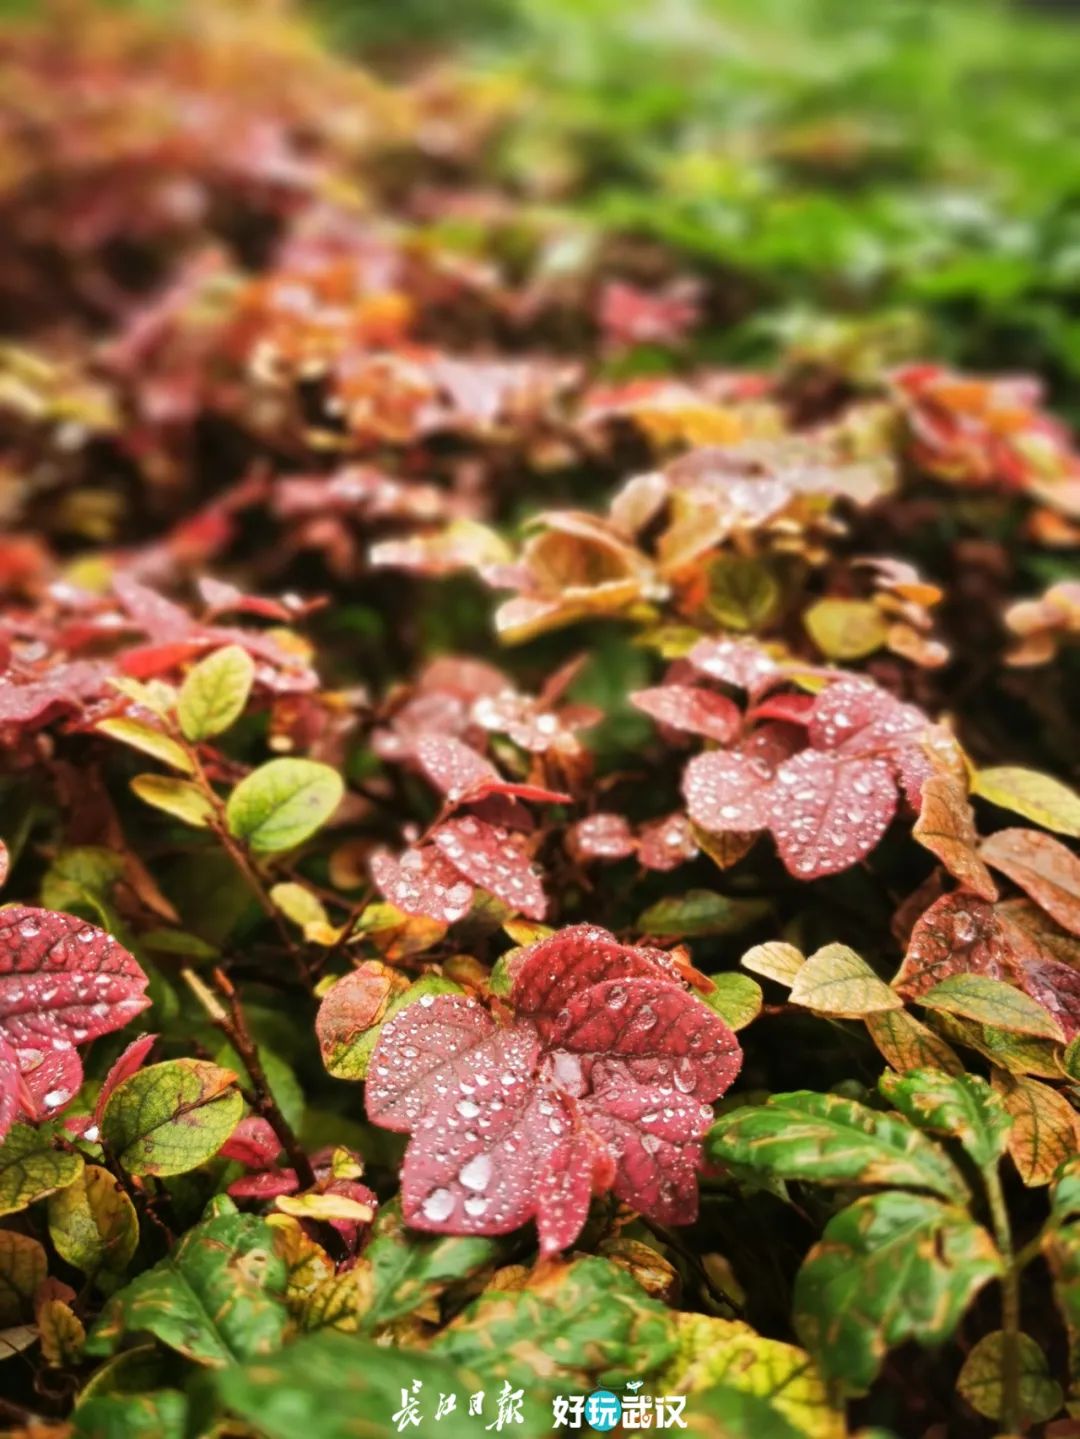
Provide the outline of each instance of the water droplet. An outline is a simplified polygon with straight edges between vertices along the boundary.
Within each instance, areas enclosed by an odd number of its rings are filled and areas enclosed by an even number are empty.
[[[435,1223],[441,1223],[449,1218],[455,1207],[455,1198],[451,1191],[445,1188],[439,1188],[432,1191],[424,1200],[422,1206],[422,1215],[429,1221]]]
[[[463,1186],[474,1191],[481,1192],[487,1188],[492,1175],[493,1167],[491,1157],[485,1154],[478,1154],[466,1163],[459,1172],[458,1179]]]

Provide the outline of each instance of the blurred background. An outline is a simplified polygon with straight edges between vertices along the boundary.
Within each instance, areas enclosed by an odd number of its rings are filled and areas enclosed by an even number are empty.
[[[179,29],[202,39],[205,86],[228,79],[220,36],[249,57],[247,108],[279,115],[284,70],[290,92],[314,80],[307,46],[358,58],[387,83],[445,87],[447,135],[441,141],[431,117],[425,147],[445,181],[462,180],[463,111],[484,149],[484,184],[501,186],[519,207],[513,226],[499,216],[503,247],[529,248],[528,227],[561,219],[565,265],[598,234],[658,245],[697,271],[729,280],[699,340],[706,359],[756,364],[779,346],[854,343],[821,322],[855,317],[864,329],[858,340],[901,353],[932,352],[971,367],[1037,370],[1059,404],[1076,411],[1071,387],[1080,371],[1080,160],[1079,26],[1073,4],[1008,5],[985,0],[658,0],[630,5],[608,0],[314,0],[307,7],[251,3],[114,7],[111,40],[103,6],[2,1],[6,72],[0,111],[8,141],[0,155],[0,187],[13,207],[18,186],[43,185],[44,155],[21,145],[30,126],[60,126],[66,108],[85,102],[86,75],[56,67],[82,43],[85,62],[120,44],[119,15],[136,15],[142,37],[129,59],[143,89],[176,66],[165,36]],[[442,233],[466,250],[496,223],[490,209],[458,199],[456,213],[437,216]],[[330,87],[321,124],[347,129],[349,102]],[[39,33],[35,62],[14,37],[28,26]],[[1,285],[18,291],[20,267],[10,253]],[[180,131],[201,121],[179,104],[171,122]],[[258,90],[259,54],[275,51]]]

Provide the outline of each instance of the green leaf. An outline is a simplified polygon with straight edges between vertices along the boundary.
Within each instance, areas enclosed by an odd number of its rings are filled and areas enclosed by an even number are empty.
[[[320,828],[338,807],[344,792],[343,780],[338,772],[327,765],[306,759],[281,758],[269,761],[255,770],[239,783],[229,797],[226,808],[227,823],[232,834],[244,840],[257,852],[273,853],[293,848],[306,840]]]
[[[682,1415],[687,1431],[697,1439],[812,1439],[819,1431],[800,1427],[785,1416],[777,1405],[766,1398],[725,1383],[693,1396]]]
[[[43,1247],[35,1238],[7,1229],[0,1229],[0,1330],[32,1319],[34,1296],[47,1275],[47,1257]]]
[[[203,1061],[180,1059],[148,1066],[117,1085],[106,1105],[101,1126],[103,1143],[129,1174],[166,1176],[189,1172],[215,1155],[234,1129],[244,1110],[243,1098],[235,1087],[236,1075],[231,1071]]]
[[[708,595],[705,606],[724,628],[747,631],[760,629],[775,613],[780,597],[780,589],[774,577],[764,562],[759,559],[734,555],[725,555],[714,561],[707,571]]]
[[[630,1276],[603,1258],[589,1257],[534,1273],[527,1288],[514,1291],[489,1291],[481,1295],[436,1336],[429,1350],[471,1369],[535,1392],[538,1376],[545,1375],[590,1385],[595,1378],[617,1386],[629,1378],[645,1378],[665,1364],[676,1352],[677,1342],[670,1310],[648,1297]]]
[[[790,996],[792,1002],[826,1015],[857,1018],[872,1013],[903,1008],[903,999],[877,976],[868,964],[853,950],[842,944],[833,943],[826,946],[811,955],[795,974]]]
[[[95,726],[97,730],[129,746],[158,759],[183,774],[189,775],[194,772],[192,761],[182,746],[175,740],[160,730],[123,716],[100,720]]]
[[[762,989],[754,980],[737,972],[724,972],[710,976],[714,987],[709,993],[697,995],[700,999],[723,1018],[732,1030],[740,1030],[750,1024],[761,1012],[763,1001]]]
[[[238,645],[229,645],[204,657],[189,671],[180,689],[177,702],[177,713],[183,735],[190,741],[196,742],[211,738],[228,730],[244,711],[254,680],[255,664],[249,653]]]
[[[771,906],[767,900],[733,899],[711,890],[697,889],[680,896],[660,900],[644,911],[637,920],[636,927],[640,933],[659,937],[682,938],[737,933],[770,912]]]
[[[764,1105],[739,1108],[720,1117],[710,1131],[706,1144],[710,1159],[772,1178],[800,1180],[830,1185],[844,1184],[893,1185],[928,1191],[965,1203],[968,1193],[964,1179],[945,1153],[906,1121],[842,1097],[806,1091],[772,1096]]]
[[[188,1400],[179,1390],[164,1389],[148,1393],[132,1395],[105,1395],[91,1398],[80,1404],[72,1417],[74,1439],[186,1439]]]
[[[1002,1262],[989,1234],[961,1208],[925,1195],[890,1191],[862,1198],[833,1217],[801,1268],[794,1289],[795,1326],[801,1342],[814,1354],[824,1375],[862,1393],[876,1378],[887,1350],[909,1340],[932,1346],[951,1337],[979,1288],[1002,1273]]]
[[[0,1215],[16,1213],[26,1208],[32,1203],[74,1182],[83,1170],[83,1156],[74,1150],[58,1147],[55,1128],[48,1125],[36,1127],[16,1122],[11,1128],[0,1146]]]
[[[347,1334],[325,1331],[296,1340],[277,1354],[247,1366],[222,1369],[214,1377],[214,1386],[223,1404],[233,1414],[251,1424],[263,1439],[297,1439],[305,1434],[322,1439],[392,1439],[399,1431],[391,1416],[402,1409],[404,1398],[412,1395],[424,1420],[420,1427],[408,1426],[403,1432],[420,1436],[429,1432],[443,1439],[476,1439],[495,1412],[492,1393],[486,1393],[486,1418],[466,1415],[470,1392],[491,1388],[481,1376],[459,1372],[453,1364],[427,1351],[383,1346]],[[525,1407],[526,1424],[507,1429],[518,1439],[531,1439],[551,1434],[551,1406],[534,1398]],[[435,1403],[440,1394],[455,1394],[456,1409],[434,1426]],[[422,1387],[418,1393],[412,1388],[417,1380]]]
[[[1002,1154],[1013,1122],[1003,1103],[985,1080],[971,1074],[951,1075],[932,1069],[920,1069],[901,1075],[886,1073],[880,1078],[879,1087],[892,1104],[917,1126],[932,1133],[957,1138],[981,1169],[994,1165]]]
[[[41,902],[44,908],[65,912],[86,904],[88,897],[99,901],[107,899],[124,870],[124,858],[114,851],[96,846],[77,846],[63,849],[56,855],[42,879]]]
[[[374,1295],[362,1323],[363,1332],[372,1332],[415,1311],[455,1282],[466,1279],[495,1264],[502,1250],[498,1240],[484,1237],[439,1236],[430,1239],[405,1228],[395,1207],[379,1213],[375,1236],[365,1251],[374,1283]]]
[[[1064,1036],[1058,1021],[1045,1009],[1025,993],[1002,981],[971,973],[959,973],[946,978],[918,997],[917,1002],[923,1007],[944,1012],[1014,1032],[1063,1041]]]
[[[1050,776],[1024,768],[1007,766],[976,771],[971,783],[972,793],[1053,831],[1074,837],[1080,837],[1080,797],[1072,789]]]
[[[214,806],[205,793],[194,782],[148,773],[135,776],[131,781],[131,788],[136,795],[145,802],[196,828],[206,828],[214,814]]]
[[[135,1279],[111,1298],[87,1341],[88,1353],[109,1354],[126,1338],[146,1332],[198,1364],[218,1367],[274,1353],[284,1340],[289,1320],[283,1298],[286,1284],[285,1262],[275,1253],[273,1229],[257,1216],[233,1213],[207,1219],[188,1231],[164,1260]]]
[[[87,1164],[77,1180],[48,1199],[47,1215],[50,1236],[59,1256],[91,1277],[103,1271],[115,1274],[121,1273],[133,1257],[139,1238],[138,1218],[131,1200],[113,1176],[103,1167]]]
[[[1004,1333],[995,1330],[981,1339],[970,1351],[957,1378],[957,1391],[981,1415],[996,1422],[1002,1418]],[[1018,1335],[1020,1360],[1020,1397],[1024,1428],[1052,1419],[1062,1407],[1064,1399],[1061,1387],[1050,1375],[1046,1357],[1039,1345],[1027,1334]]]

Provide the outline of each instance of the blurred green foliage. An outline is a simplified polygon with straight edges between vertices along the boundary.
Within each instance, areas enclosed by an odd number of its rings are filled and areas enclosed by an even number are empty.
[[[336,39],[380,59],[460,46],[472,63],[519,77],[531,97],[504,142],[503,174],[530,189],[522,201],[571,208],[601,229],[663,241],[694,267],[730,269],[756,286],[752,306],[726,319],[716,338],[717,358],[756,359],[821,313],[865,315],[910,308],[924,316],[922,340],[962,365],[1039,370],[1062,400],[1080,371],[1080,174],[1074,138],[1080,130],[1080,94],[1075,83],[1080,23],[982,0],[669,0],[627,6],[615,0],[477,0],[451,7],[434,0],[401,0],[391,8],[374,0],[323,0],[321,9]]]

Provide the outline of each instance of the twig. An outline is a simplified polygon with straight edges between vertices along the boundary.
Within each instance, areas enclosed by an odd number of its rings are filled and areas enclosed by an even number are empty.
[[[224,1034],[237,1053],[251,1081],[256,1110],[269,1123],[287,1156],[303,1189],[310,1189],[316,1184],[316,1177],[310,1161],[291,1126],[281,1111],[272,1093],[238,995],[231,981],[221,968],[214,968],[214,980],[228,1007],[224,1010],[213,994],[192,970],[184,969],[183,974],[186,981],[200,999],[214,1023]]]

